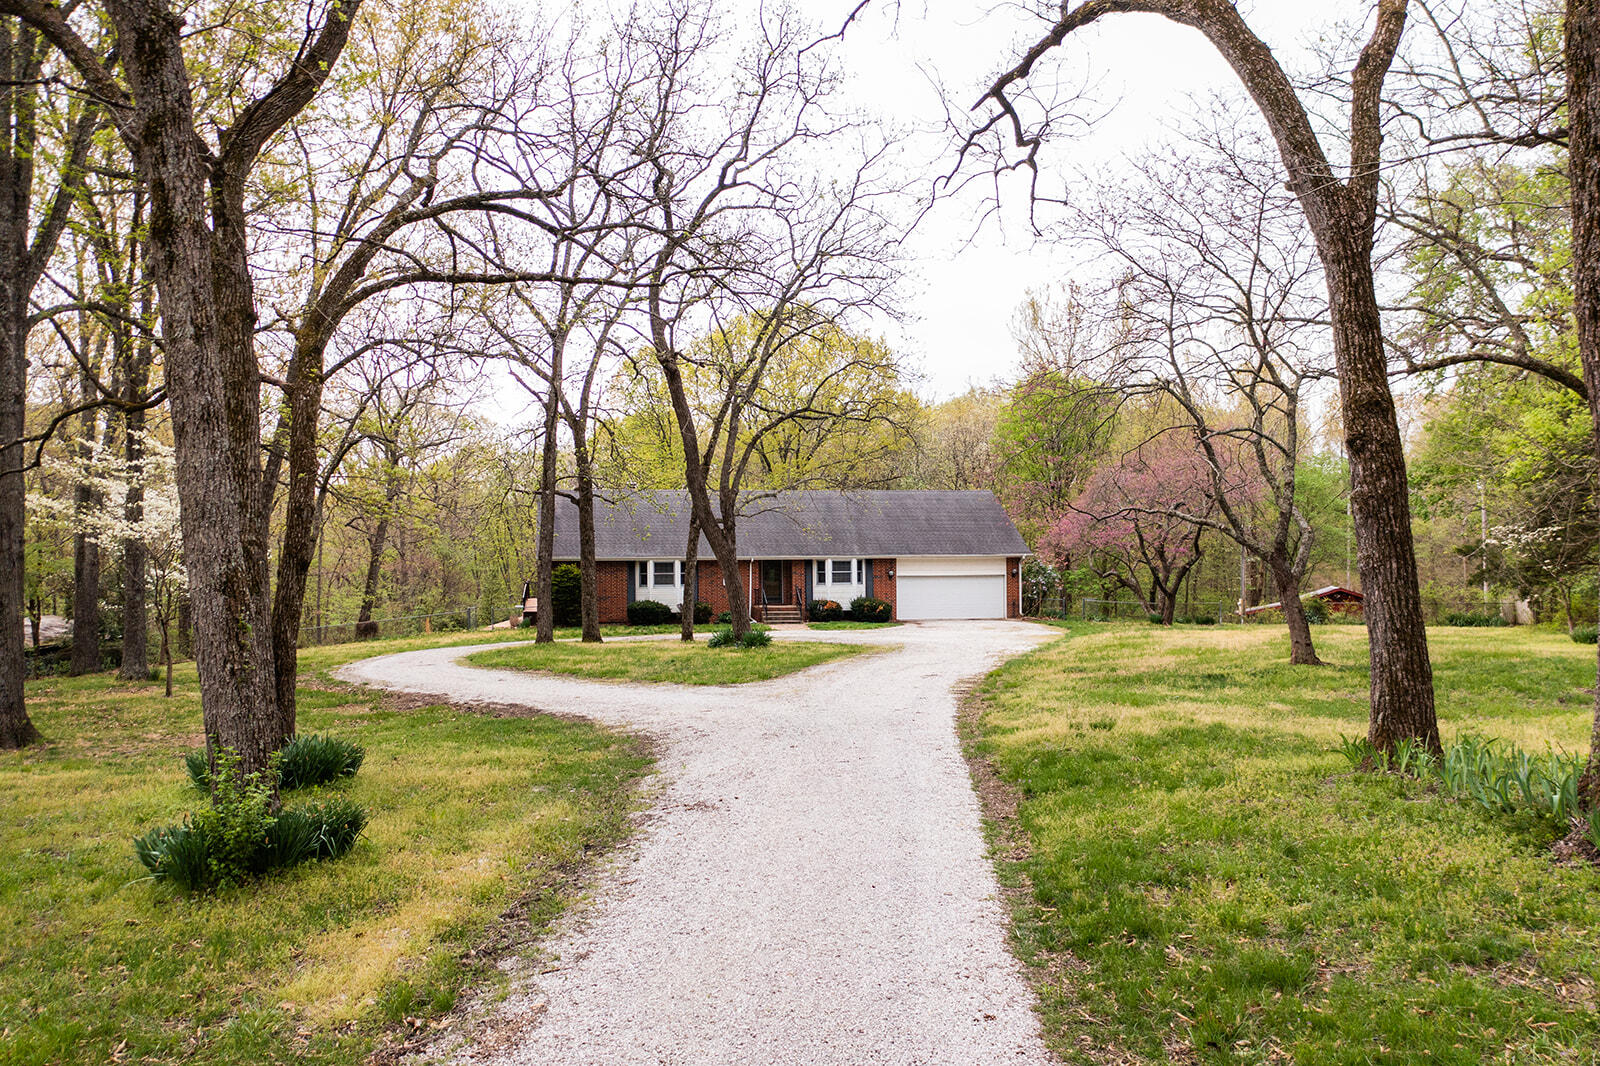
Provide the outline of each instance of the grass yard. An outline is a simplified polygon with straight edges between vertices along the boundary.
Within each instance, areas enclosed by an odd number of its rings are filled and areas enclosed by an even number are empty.
[[[476,666],[568,675],[587,679],[695,685],[731,685],[768,680],[806,668],[869,651],[867,646],[825,643],[777,642],[762,648],[710,648],[703,642],[664,641],[603,644],[548,644],[489,650],[471,655],[466,661]]]
[[[495,970],[464,958],[493,928],[535,935],[572,899],[586,858],[626,835],[634,781],[650,766],[647,752],[631,739],[587,725],[546,718],[490,718],[460,714],[443,705],[397,713],[370,695],[325,690],[316,680],[338,662],[413,646],[483,640],[480,633],[307,650],[298,724],[303,732],[330,732],[366,746],[366,762],[345,790],[370,811],[367,835],[345,859],[299,867],[244,890],[190,899],[144,880],[129,838],[155,825],[171,824],[203,800],[186,779],[180,756],[203,743],[193,665],[179,666],[177,696],[163,700],[159,684],[121,684],[108,675],[30,682],[31,713],[50,743],[0,760],[0,1063],[365,1063],[376,1047],[449,1009],[466,981],[494,980]],[[514,906],[522,920],[500,928],[495,918]]]
[[[1456,1063],[1592,1063],[1600,1059],[1596,982],[1600,972],[1600,871],[1554,866],[1547,851],[1552,832],[1536,823],[1498,819],[1407,779],[1354,774],[1335,748],[1340,734],[1365,734],[1366,630],[1356,627],[1315,628],[1323,669],[1287,666],[1287,637],[1278,629],[1067,624],[1065,638],[995,670],[982,685],[969,743],[1019,795],[1017,814],[996,828],[1002,880],[1014,890],[1014,941],[1039,989],[1047,1039],[1072,1062]],[[1537,753],[1552,745],[1582,752],[1589,728],[1595,652],[1556,634],[1516,629],[1430,630],[1443,732],[1503,737]]]
[[[808,623],[808,628],[816,630],[868,630],[892,628],[903,624],[899,622],[867,622],[840,620],[842,621],[816,622]]]

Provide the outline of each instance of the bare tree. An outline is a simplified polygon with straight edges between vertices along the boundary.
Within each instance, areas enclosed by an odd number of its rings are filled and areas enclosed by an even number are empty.
[[[1291,639],[1290,662],[1319,664],[1299,590],[1311,558],[1315,530],[1297,500],[1297,470],[1303,455],[1304,405],[1312,388],[1329,374],[1319,271],[1300,211],[1250,137],[1219,129],[1192,142],[1199,155],[1174,155],[1144,164],[1135,180],[1074,215],[1074,231],[1089,234],[1114,263],[1116,276],[1104,296],[1117,333],[1101,379],[1115,382],[1122,397],[1155,397],[1170,401],[1179,427],[1191,433],[1205,461],[1207,514],[1191,514],[1178,505],[1162,512],[1218,532],[1263,561],[1272,578]]]
[[[964,157],[1000,152],[995,164],[1037,171],[1039,153],[1050,131],[1048,116],[1040,125],[1027,115],[1029,81],[1044,60],[1073,34],[1107,16],[1145,12],[1200,31],[1230,65],[1260,110],[1276,145],[1288,186],[1299,200],[1313,236],[1327,286],[1343,426],[1351,470],[1351,507],[1366,605],[1371,667],[1369,739],[1383,750],[1410,736],[1436,748],[1439,742],[1432,679],[1411,528],[1404,450],[1388,380],[1388,364],[1373,265],[1384,126],[1383,90],[1407,21],[1408,0],[1374,0],[1372,30],[1351,73],[1348,92],[1348,163],[1338,168],[1331,162],[1312,117],[1289,75],[1231,0],[1088,0],[1061,7],[1050,30],[992,82],[977,105],[988,116],[965,141]]]
[[[455,9],[464,22],[459,33],[438,34],[436,11],[374,9],[357,18],[346,70],[334,78],[317,101],[287,126],[268,161],[275,176],[295,191],[288,201],[262,210],[259,225],[277,236],[278,258],[299,264],[262,282],[277,298],[268,342],[282,367],[283,396],[263,467],[263,497],[270,505],[281,481],[285,484],[283,530],[271,608],[279,738],[294,734],[298,639],[308,576],[318,538],[325,385],[372,350],[407,343],[405,314],[385,312],[389,305],[424,300],[430,291],[445,291],[447,304],[472,287],[547,277],[518,269],[498,253],[488,215],[516,228],[517,243],[538,245],[531,235],[551,227],[539,203],[560,193],[571,171],[544,168],[552,103],[544,98],[545,56],[524,50],[521,36],[470,1]],[[351,158],[354,164],[330,168],[330,160]]]
[[[829,111],[834,79],[792,15],[763,13],[736,77],[707,63],[714,28],[706,14],[675,13],[660,29],[634,41],[651,73],[653,95],[633,131],[633,151],[646,165],[632,176],[645,231],[645,337],[663,375],[681,437],[687,487],[696,522],[717,560],[729,596],[734,633],[742,635],[750,626],[744,584],[735,561],[740,479],[728,475],[741,460],[720,442],[738,440],[745,428],[746,402],[768,367],[798,338],[856,308],[882,303],[893,276],[895,222],[884,215],[895,190],[878,178],[888,153],[861,143],[866,132]],[[752,331],[742,341],[742,372],[718,423],[702,428],[685,382],[689,338],[725,329],[742,315]],[[711,490],[714,456],[725,465],[714,503]]]

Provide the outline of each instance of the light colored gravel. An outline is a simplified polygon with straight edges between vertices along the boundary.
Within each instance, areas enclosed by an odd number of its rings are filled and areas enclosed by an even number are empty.
[[[1005,918],[980,829],[980,813],[956,739],[953,685],[1049,638],[1049,630],[1023,623],[967,622],[906,626],[880,631],[789,632],[779,638],[899,645],[898,650],[831,663],[773,681],[728,688],[616,685],[476,669],[454,662],[475,647],[413,652],[360,661],[339,672],[347,680],[458,699],[520,704],[646,732],[659,742],[662,786],[643,832],[602,877],[594,906],[545,945],[547,962],[516,982],[498,1036],[458,1053],[467,1061],[548,1066],[632,1066],[636,1064],[805,1064],[811,1066],[1048,1064],[1026,985],[1005,944]]]

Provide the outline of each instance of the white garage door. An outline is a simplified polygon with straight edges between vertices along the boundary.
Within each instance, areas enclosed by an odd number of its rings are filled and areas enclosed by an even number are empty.
[[[904,620],[1002,618],[1006,615],[1006,578],[1002,576],[915,576],[898,578],[896,588],[898,618]]]

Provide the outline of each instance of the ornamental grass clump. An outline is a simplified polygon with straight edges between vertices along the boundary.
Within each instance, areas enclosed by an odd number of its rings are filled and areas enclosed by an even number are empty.
[[[1537,756],[1510,744],[1469,734],[1445,745],[1437,757],[1409,738],[1398,743],[1392,752],[1377,751],[1365,738],[1341,738],[1341,751],[1355,768],[1374,767],[1381,771],[1436,780],[1442,792],[1457,800],[1474,803],[1489,813],[1504,816],[1526,813],[1550,822],[1559,832],[1568,832],[1574,819],[1580,817],[1577,786],[1586,765],[1583,757],[1553,750]]]
[[[741,638],[735,637],[732,627],[724,627],[715,631],[708,639],[707,644],[708,648],[736,647],[743,648],[761,648],[770,646],[772,642],[771,634],[763,629],[750,629]]]
[[[154,880],[169,882],[186,893],[229,888],[266,873],[311,861],[341,857],[352,848],[367,824],[365,808],[340,796],[271,814],[272,792],[269,773],[241,774],[238,753],[224,748],[218,752],[216,772],[204,778],[211,786],[211,803],[189,814],[180,825],[158,828],[134,839],[134,852]],[[193,759],[188,761],[194,777]]]
[[[276,755],[279,791],[289,791],[324,784],[355,776],[364,760],[364,748],[354,743],[330,736],[301,734],[292,738]],[[191,782],[201,791],[210,792],[211,788],[206,751],[190,752],[185,758],[186,768]]]

